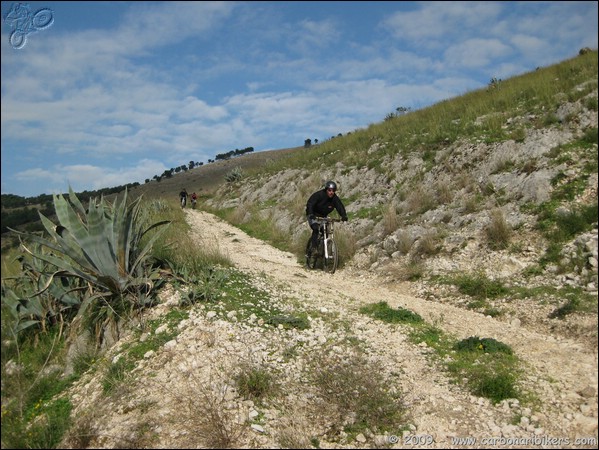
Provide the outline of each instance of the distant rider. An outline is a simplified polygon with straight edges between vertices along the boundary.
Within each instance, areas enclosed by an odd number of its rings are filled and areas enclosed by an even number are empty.
[[[306,207],[306,213],[309,225],[312,230],[311,243],[312,249],[316,249],[320,224],[315,219],[316,216],[323,217],[327,217],[333,210],[337,211],[343,221],[347,221],[348,217],[344,206],[341,200],[336,194],[337,186],[334,181],[327,181],[323,189],[315,192],[308,199]]]
[[[184,208],[186,204],[188,194],[185,188],[183,188],[179,195],[182,208]]]

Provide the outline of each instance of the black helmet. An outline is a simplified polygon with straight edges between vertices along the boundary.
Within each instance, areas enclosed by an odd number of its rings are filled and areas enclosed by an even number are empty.
[[[329,189],[333,189],[336,193],[337,187],[337,186],[335,182],[333,181],[327,181],[325,184],[325,190]]]

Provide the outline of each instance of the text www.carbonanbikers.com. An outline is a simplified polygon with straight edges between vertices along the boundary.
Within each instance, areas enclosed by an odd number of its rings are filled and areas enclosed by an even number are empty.
[[[562,446],[569,445],[593,445],[596,449],[597,445],[597,438],[593,437],[578,437],[574,439],[566,438],[559,438],[547,436],[532,436],[530,437],[493,437],[483,438],[479,440],[474,437],[452,437],[450,442],[454,445],[475,445],[479,444],[482,446],[506,446],[511,445],[534,446],[558,445]]]

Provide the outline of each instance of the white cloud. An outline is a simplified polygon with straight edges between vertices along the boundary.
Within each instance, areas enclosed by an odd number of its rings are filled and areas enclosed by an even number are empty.
[[[5,26],[2,35],[2,189],[43,191],[52,183],[64,191],[65,180],[100,179],[104,186],[124,184],[122,178],[136,174],[138,160],[159,161],[170,169],[192,160],[205,161],[222,152],[249,146],[262,149],[302,145],[306,137],[323,139],[380,121],[399,106],[418,108],[483,85],[493,76],[504,78],[558,61],[564,54],[574,56],[587,39],[597,42],[596,2],[520,2],[384,2],[384,10],[395,8],[398,12],[385,15],[373,8],[362,18],[348,18],[342,9],[332,14],[329,5],[302,10],[302,2],[277,3],[247,2],[153,2],[119,4],[118,15],[126,8],[129,13],[108,24],[70,29],[56,25],[34,37],[22,52],[10,48]],[[143,179],[164,171],[142,167]]]
[[[418,9],[411,11],[400,11],[392,15],[382,23],[397,39],[422,42],[423,40],[448,38],[449,36],[462,35],[470,33],[482,24],[486,25],[495,19],[500,12],[501,8],[499,4],[495,2],[418,2]]]
[[[93,190],[124,185],[135,181],[143,183],[146,178],[151,178],[156,174],[160,175],[167,169],[162,163],[152,160],[144,159],[134,166],[116,169],[109,167],[103,167],[85,164],[65,165],[57,164],[47,169],[38,168],[25,170],[15,174],[15,179],[25,183],[37,183],[41,181],[50,187],[48,193],[67,192],[70,185],[76,192],[87,190]]]
[[[509,55],[513,51],[509,46],[496,39],[470,39],[463,42],[448,47],[444,54],[445,63],[450,67],[471,68],[477,68],[486,67],[494,60],[503,58]]]

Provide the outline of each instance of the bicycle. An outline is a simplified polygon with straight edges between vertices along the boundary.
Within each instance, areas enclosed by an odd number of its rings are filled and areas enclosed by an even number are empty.
[[[187,198],[183,196],[182,195],[180,199],[181,203],[181,207],[184,208],[185,208],[187,200]]]
[[[338,254],[337,245],[334,239],[334,228],[333,223],[342,221],[340,219],[324,217],[316,217],[315,221],[319,223],[319,232],[316,251],[312,251],[311,241],[311,237],[308,241],[306,247],[306,264],[309,269],[315,269],[320,261],[322,264],[322,268],[325,272],[334,273],[338,265]]]

